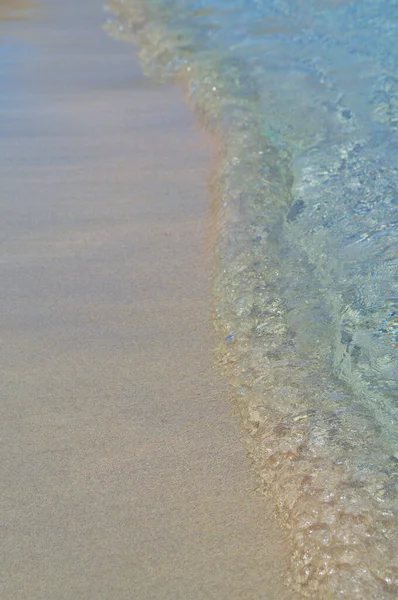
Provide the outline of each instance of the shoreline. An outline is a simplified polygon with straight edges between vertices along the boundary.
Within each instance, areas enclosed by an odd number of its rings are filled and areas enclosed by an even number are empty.
[[[9,78],[0,113],[7,127],[0,145],[0,174],[4,187],[2,265],[1,325],[4,333],[4,394],[1,417],[6,472],[2,505],[4,514],[2,599],[15,600],[97,598],[170,600],[292,598],[281,581],[288,562],[286,543],[272,516],[267,502],[253,491],[256,485],[228,400],[228,387],[214,369],[215,336],[211,324],[210,278],[212,257],[206,246],[210,207],[206,182],[213,153],[205,134],[200,134],[177,86],[158,86],[142,76],[133,46],[110,40],[100,28],[105,19],[99,0],[89,0],[84,7],[76,0],[65,5],[59,0],[50,7],[44,4],[36,21],[18,22],[17,31],[22,35],[24,50],[9,57]]]

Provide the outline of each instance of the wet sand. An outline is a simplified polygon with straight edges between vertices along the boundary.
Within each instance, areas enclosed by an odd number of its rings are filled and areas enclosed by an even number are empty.
[[[3,24],[0,34],[7,37],[0,68],[3,84],[0,96],[1,263],[0,327],[2,332],[0,429],[2,442],[1,518],[1,600],[131,599],[138,600],[245,600],[291,598],[282,583],[287,548],[263,498],[255,493],[255,480],[240,442],[237,426],[228,404],[226,384],[218,378],[212,364],[215,342],[211,324],[210,279],[211,255],[206,249],[209,213],[206,178],[211,168],[211,146],[196,129],[178,88],[158,86],[142,78],[133,47],[110,40],[102,30],[101,0],[58,0],[42,6],[35,21]]]

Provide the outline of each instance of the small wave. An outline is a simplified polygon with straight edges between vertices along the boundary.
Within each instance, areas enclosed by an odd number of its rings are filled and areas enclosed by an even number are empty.
[[[290,584],[304,596],[326,598],[390,599],[398,596],[397,482],[398,476],[397,397],[397,248],[398,148],[393,134],[397,132],[396,83],[392,72],[397,58],[394,42],[398,27],[388,2],[324,2],[234,0],[191,2],[183,0],[152,2],[112,0],[109,6],[118,19],[108,26],[113,34],[138,42],[143,66],[152,77],[182,79],[199,117],[223,139],[223,154],[212,186],[217,212],[217,270],[215,286],[220,367],[232,384],[233,401],[239,410],[246,432],[246,445],[267,494],[272,498],[282,525],[289,530],[294,547]]]

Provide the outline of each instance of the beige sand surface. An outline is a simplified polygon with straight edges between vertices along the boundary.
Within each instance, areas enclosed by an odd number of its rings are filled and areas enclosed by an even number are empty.
[[[281,583],[287,550],[281,534],[272,523],[265,500],[254,493],[255,483],[227,402],[227,389],[212,367],[213,339],[209,290],[210,257],[205,244],[208,214],[206,176],[210,168],[210,149],[193,124],[193,118],[176,88],[156,86],[141,76],[133,48],[108,39],[101,29],[101,0],[54,0],[43,6],[36,21],[6,25],[15,42],[4,44],[1,61],[0,120],[1,243],[0,270],[1,384],[0,425],[1,443],[1,600],[152,600],[270,600],[290,597]]]
[[[32,18],[32,12],[37,6],[35,0],[0,0],[0,21],[14,21],[23,20],[26,18]]]

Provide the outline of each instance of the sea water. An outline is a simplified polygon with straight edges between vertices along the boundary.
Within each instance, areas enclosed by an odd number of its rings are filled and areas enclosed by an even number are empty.
[[[182,78],[200,119],[219,134],[224,148],[212,185],[217,226],[216,322],[220,334],[219,363],[233,385],[233,395],[247,433],[246,443],[266,493],[271,497],[282,525],[290,532],[293,549],[290,584],[304,596],[314,598],[398,598],[398,368],[397,363],[398,341],[398,1],[386,0],[111,0],[110,7],[117,18],[110,27],[114,34],[138,42],[143,63],[149,73],[160,78]]]

